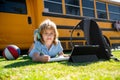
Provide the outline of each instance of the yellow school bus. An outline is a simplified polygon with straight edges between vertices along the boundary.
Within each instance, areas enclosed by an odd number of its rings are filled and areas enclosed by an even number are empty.
[[[50,19],[54,22],[56,23],[59,33],[59,39],[61,42],[64,49],[65,50],[71,50],[71,44],[70,37],[72,29],[82,20],[87,17],[87,18],[91,18],[95,20],[99,26],[108,42],[112,47],[119,47],[120,45],[120,31],[115,30],[112,26],[112,23],[117,20],[120,20],[120,4],[119,2],[115,2],[108,0],[0,0],[0,50],[3,50],[6,46],[10,44],[14,44],[21,48],[19,49],[25,50],[29,48],[33,42],[33,33],[36,28],[38,28],[39,24],[44,20],[49,18]],[[76,44],[84,45],[86,42],[84,37],[84,33],[80,30],[78,29],[79,30],[75,30],[72,37],[73,43]]]

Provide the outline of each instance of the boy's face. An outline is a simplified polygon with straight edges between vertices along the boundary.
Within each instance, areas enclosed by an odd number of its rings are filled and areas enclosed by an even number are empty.
[[[44,31],[42,35],[43,39],[46,45],[47,44],[52,44],[53,41],[55,36],[55,33],[53,29],[48,29]]]

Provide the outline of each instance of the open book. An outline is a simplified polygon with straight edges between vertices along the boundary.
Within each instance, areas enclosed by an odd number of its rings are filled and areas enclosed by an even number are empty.
[[[48,62],[60,61],[64,61],[67,60],[65,61],[69,60],[69,57],[59,56],[60,57],[50,58],[50,60]]]

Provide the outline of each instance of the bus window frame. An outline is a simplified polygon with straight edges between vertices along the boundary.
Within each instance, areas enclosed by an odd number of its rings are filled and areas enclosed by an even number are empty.
[[[106,3],[98,1],[96,1],[96,5],[97,17],[101,19],[101,18],[104,19],[108,19],[106,6]],[[101,10],[101,6],[100,9],[98,8],[97,3],[100,4],[104,5],[104,8],[106,8]],[[98,12],[102,12],[102,13],[106,15],[102,17],[103,16],[100,17],[98,13]]]
[[[66,15],[71,15],[80,16],[81,15],[80,12],[80,3],[79,5],[80,1],[78,0],[77,4],[74,2],[66,2],[69,0],[65,0],[65,5]],[[71,9],[70,10],[70,8],[71,8]],[[73,11],[70,11],[71,10]],[[77,12],[76,13],[76,11],[77,11]]]
[[[50,12],[50,13],[59,13],[59,14],[63,14],[63,11],[62,11],[62,0],[61,0],[61,2],[56,2],[56,1],[48,1],[48,0],[44,0],[44,12]],[[61,5],[61,8],[59,9],[60,10],[60,12],[56,12],[56,11],[50,11],[50,9],[49,9],[50,7],[47,7],[45,6],[46,3],[50,3],[51,4],[51,3],[56,5]],[[54,9],[55,10],[55,9]],[[61,10],[60,9],[61,9]]]
[[[20,2],[21,0],[20,1],[10,0],[9,1],[6,0],[6,2],[3,2],[1,1],[1,3],[6,5],[3,5],[4,8],[6,8],[6,9],[4,9],[2,10],[2,7],[1,9],[0,12],[3,12],[3,13],[22,14],[25,15],[29,12],[27,12],[27,4],[26,4],[26,0],[22,0],[22,1],[24,1],[24,3],[23,2]],[[21,6],[18,7],[18,6],[17,7],[15,5],[12,5],[12,6],[11,5],[7,5],[7,3],[16,4],[16,5],[21,3],[23,3],[24,6],[23,6],[22,10],[23,9],[23,12],[22,13],[20,11],[21,10]],[[10,12],[10,9],[14,8],[14,11],[11,10]],[[19,12],[16,12],[19,11]],[[17,10],[15,11],[15,10]],[[5,3],[6,3],[6,4]],[[6,7],[7,7],[7,8]],[[9,7],[9,8],[8,7]],[[11,8],[10,8],[11,7]],[[7,10],[6,10],[7,9]]]
[[[120,6],[112,4],[108,4],[108,9],[109,13],[110,20],[116,20],[116,19],[110,18],[112,17],[111,14],[116,16],[117,14],[119,17],[119,19],[117,16],[117,21],[118,20],[120,20],[120,14],[119,12],[115,12],[114,10],[114,12],[109,9],[110,8],[109,6],[113,7],[111,6],[113,6],[117,7],[116,6],[120,8]]]

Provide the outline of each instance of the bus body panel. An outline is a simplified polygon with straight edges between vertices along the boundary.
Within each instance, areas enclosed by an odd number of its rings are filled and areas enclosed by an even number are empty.
[[[29,0],[26,0],[27,14],[22,14],[8,13],[0,12],[0,45],[1,43],[0,48],[1,50],[5,48],[7,45],[14,44],[18,46],[22,49],[24,49],[28,48],[33,41],[33,33],[34,29],[35,29],[33,24],[34,22],[33,20],[30,25],[28,22],[28,17],[32,18],[32,14],[31,13]]]

